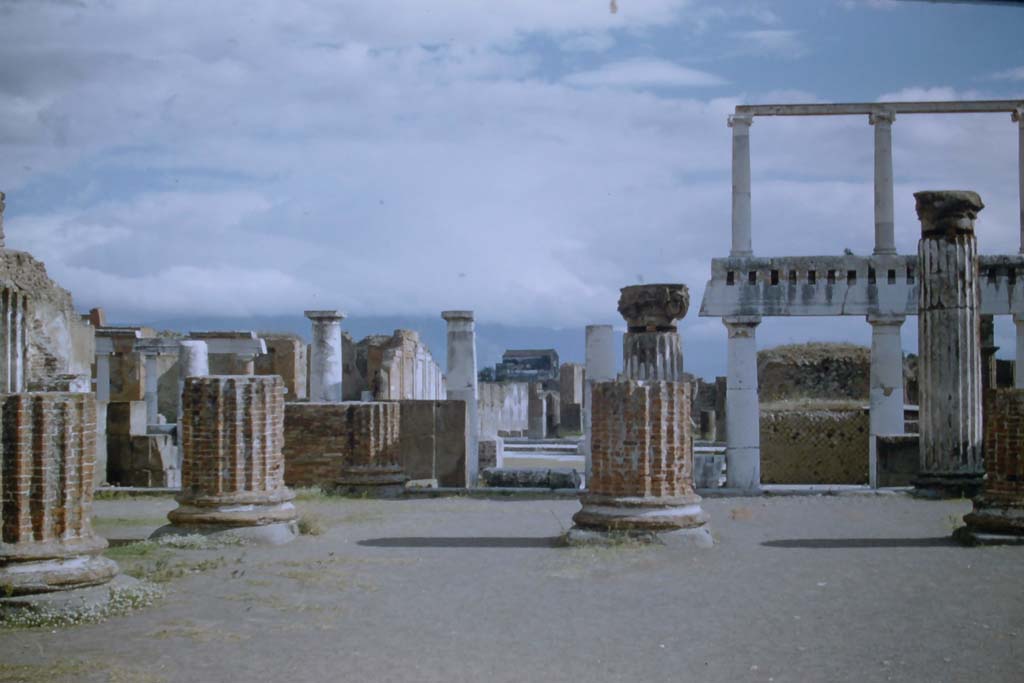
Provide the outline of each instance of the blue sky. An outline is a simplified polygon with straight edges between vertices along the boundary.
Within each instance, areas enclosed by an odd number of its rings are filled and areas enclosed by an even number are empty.
[[[730,136],[725,118],[737,103],[1024,97],[1024,9],[1009,6],[891,1],[712,2],[700,0],[618,0],[615,14],[606,0],[524,0],[498,3],[451,0],[149,2],[121,0],[70,2],[0,0],[0,188],[7,192],[7,245],[36,253],[83,308],[100,305],[116,320],[142,320],[299,315],[304,308],[339,307],[353,318],[434,319],[442,308],[471,308],[494,328],[579,329],[579,348],[562,350],[567,358],[581,357],[583,325],[616,321],[617,288],[640,281],[685,281],[696,301],[683,326],[689,369],[708,375],[724,368],[724,328],[695,314],[712,258],[728,252]],[[872,130],[864,118],[761,121],[752,127],[754,249],[764,255],[869,252],[872,238]],[[1005,114],[968,117],[900,117],[894,126],[898,249],[914,252],[917,228],[911,192],[938,187],[977,189],[987,204],[977,228],[983,253],[1017,251],[1016,127]],[[825,338],[867,342],[869,329],[861,320],[767,321],[760,330],[760,345]],[[1008,323],[997,328],[1004,350],[1011,347]],[[906,327],[906,348],[915,346],[912,320]]]

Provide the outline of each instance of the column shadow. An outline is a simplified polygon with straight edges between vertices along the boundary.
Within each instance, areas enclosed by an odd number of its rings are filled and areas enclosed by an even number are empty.
[[[950,536],[948,537],[920,538],[832,538],[810,539],[784,539],[761,542],[761,546],[776,548],[801,549],[846,549],[869,548],[912,548],[935,547],[963,547]]]
[[[357,544],[361,546],[388,548],[506,548],[511,549],[534,548],[551,548],[558,547],[561,543],[561,537],[395,537],[393,538],[377,538],[360,540]]]

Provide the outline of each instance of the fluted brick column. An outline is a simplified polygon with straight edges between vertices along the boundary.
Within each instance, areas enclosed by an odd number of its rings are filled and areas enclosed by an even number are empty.
[[[285,542],[295,535],[296,510],[291,503],[294,495],[284,484],[283,429],[284,405],[284,382],[276,376],[212,376],[187,378],[183,395],[184,412],[181,445],[183,451],[182,492],[177,498],[180,506],[167,515],[173,526],[163,528],[156,533],[208,533],[232,531],[253,540],[275,543]]]
[[[689,304],[689,289],[683,284],[651,284],[621,288],[618,309],[627,322],[628,328],[623,340],[623,374],[627,379],[679,381],[683,380],[683,354],[676,322],[686,315]]]
[[[966,525],[955,532],[954,536],[968,544],[1024,544],[1024,389],[995,389],[987,392],[984,407],[984,455],[985,477],[981,494],[974,499],[973,511],[964,517]]]
[[[592,476],[582,500],[582,509],[573,517],[575,524],[568,537],[570,543],[596,542],[624,535],[644,540],[682,540],[710,546],[711,538],[706,526],[707,519],[693,486],[693,451],[690,419],[691,385],[679,382],[653,381],[598,382],[593,388]]]
[[[117,573],[117,564],[101,555],[108,542],[94,533],[91,526],[96,439],[96,403],[93,394],[71,393],[19,393],[0,397],[0,419],[2,423],[2,447],[0,451],[0,595],[29,595],[108,583]]]
[[[345,403],[346,410],[345,430],[348,435],[349,451],[344,460],[335,488],[342,493],[366,493],[381,497],[403,494],[406,478],[402,465],[399,447],[400,425],[400,404],[396,402]]]
[[[922,233],[918,248],[920,279],[919,299],[920,471],[915,486],[919,494],[945,496],[975,495],[980,488],[983,472],[982,449],[983,444],[981,399],[980,302],[977,248],[973,223],[983,205],[977,193],[964,191],[915,192]]]

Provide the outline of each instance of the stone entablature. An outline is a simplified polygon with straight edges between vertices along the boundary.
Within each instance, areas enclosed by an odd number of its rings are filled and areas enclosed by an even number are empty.
[[[0,491],[2,498],[0,509],[0,594],[18,595],[53,591],[106,583],[117,573],[117,565],[99,554],[108,546],[106,540],[94,533],[91,526],[96,439],[96,403],[93,395],[82,393],[21,393],[0,396]]]
[[[712,277],[708,282],[699,315],[705,317],[748,316],[909,316],[918,314],[919,278],[918,256],[914,255],[868,256],[832,256],[722,258],[712,259]],[[1024,315],[1024,255],[979,255],[980,315]]]

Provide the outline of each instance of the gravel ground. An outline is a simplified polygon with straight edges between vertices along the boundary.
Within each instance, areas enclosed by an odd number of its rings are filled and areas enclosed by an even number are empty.
[[[131,544],[156,528],[174,504],[168,497],[96,502],[96,528],[116,545],[109,553],[127,572],[161,582],[168,595],[157,605],[97,624],[60,629],[0,630],[0,681],[642,681],[1024,681],[1024,548],[960,548],[947,540],[970,503],[917,501],[904,496],[825,496],[706,499],[717,544],[713,549],[688,551],[655,547],[563,548],[553,544],[579,506],[575,501],[447,498],[388,501],[333,499],[305,493],[298,502],[314,534],[279,548],[239,547],[180,549]]]

